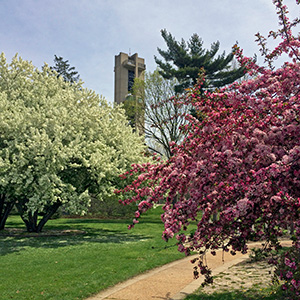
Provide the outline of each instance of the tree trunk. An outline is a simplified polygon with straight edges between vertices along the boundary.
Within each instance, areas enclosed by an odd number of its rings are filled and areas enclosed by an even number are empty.
[[[37,221],[38,213],[36,212],[35,211],[32,215],[31,211],[30,213],[27,213],[25,211],[25,214],[23,213],[21,216],[21,217],[24,222],[26,226],[27,232],[37,232]],[[25,215],[26,213],[26,216],[25,218]]]
[[[38,211],[33,212],[35,213],[28,212],[24,205],[24,204],[18,202],[17,204],[16,202],[16,206],[22,219],[26,226],[28,232],[34,232],[38,233],[41,232],[44,226],[47,222],[54,214],[61,205],[61,202],[57,202],[48,207],[46,213],[45,213],[40,221],[38,221]]]
[[[29,214],[28,212],[28,221],[29,219],[28,225],[30,226],[27,226],[27,231],[30,232],[38,232],[37,229],[38,225],[37,227],[38,217],[38,211],[33,212],[35,213],[30,212]]]
[[[11,201],[6,203],[5,204],[6,196],[2,194],[0,196],[0,230],[3,230],[5,227],[6,222],[9,215],[15,203],[15,201]]]
[[[213,213],[213,214],[212,218],[213,222],[216,222],[218,218],[218,213]]]
[[[37,227],[37,232],[41,232],[43,228],[46,223],[56,212],[61,205],[61,203],[60,202],[56,202],[51,206],[49,208],[43,217],[40,221]]]
[[[22,202],[23,201],[17,201],[16,204],[17,209],[22,219],[26,226],[28,232],[37,232],[37,219],[38,215],[37,211],[32,214],[31,212],[27,212],[27,210],[25,207],[25,205],[26,201]]]
[[[291,222],[290,229],[290,235],[293,235],[295,233],[295,229],[294,222]]]

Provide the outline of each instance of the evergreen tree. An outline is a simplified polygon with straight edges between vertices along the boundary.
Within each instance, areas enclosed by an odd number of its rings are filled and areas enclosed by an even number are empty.
[[[231,83],[240,78],[244,75],[244,70],[242,67],[233,69],[232,64],[234,56],[233,52],[227,55],[224,52],[220,55],[216,56],[220,46],[219,40],[212,44],[210,50],[203,49],[203,41],[197,34],[193,34],[188,42],[185,42],[182,38],[181,42],[176,41],[174,37],[164,29],[161,34],[166,43],[168,49],[165,51],[159,48],[158,49],[159,54],[163,57],[163,61],[155,56],[155,60],[160,69],[160,73],[165,79],[176,78],[179,82],[175,89],[176,92],[180,93],[186,88],[188,88],[196,84],[200,71],[204,71],[206,80],[203,87],[207,89],[221,87]]]
[[[63,57],[59,57],[55,55],[54,56],[54,61],[55,65],[52,67],[50,67],[50,69],[55,71],[58,73],[58,77],[61,76],[62,76],[65,81],[71,83],[78,82],[80,76],[76,70],[75,72],[75,67],[71,67],[68,60],[63,60]]]

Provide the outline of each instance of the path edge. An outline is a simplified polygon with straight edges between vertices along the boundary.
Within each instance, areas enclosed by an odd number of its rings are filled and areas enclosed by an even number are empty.
[[[193,293],[198,289],[200,288],[205,278],[201,278],[200,282],[199,280],[192,282],[189,284],[179,292],[170,298],[170,300],[182,300],[189,295]],[[249,257],[248,254],[247,256],[241,257],[236,259],[229,262],[225,262],[220,266],[212,270],[213,272],[213,276],[217,275],[225,271],[229,268],[242,262],[246,261]]]

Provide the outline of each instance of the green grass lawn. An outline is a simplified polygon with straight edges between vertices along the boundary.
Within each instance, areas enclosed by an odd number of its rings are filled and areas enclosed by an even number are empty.
[[[64,236],[14,237],[0,236],[0,299],[51,299],[66,300],[83,299],[119,282],[150,269],[184,257],[184,255],[178,252],[174,240],[167,243],[162,240],[161,236],[163,225],[160,219],[161,208],[157,208],[141,218],[141,222],[133,229],[129,231],[127,227],[131,220],[70,219],[51,220],[46,224],[44,231],[52,229],[76,229],[83,230],[85,234]],[[8,221],[6,227],[25,227],[18,216],[11,216]]]
[[[216,292],[212,294],[199,293],[190,295],[185,298],[185,300],[276,300],[283,299],[283,296],[279,288],[275,288],[269,287],[265,288],[259,287],[254,287],[245,291],[236,290],[230,291]]]

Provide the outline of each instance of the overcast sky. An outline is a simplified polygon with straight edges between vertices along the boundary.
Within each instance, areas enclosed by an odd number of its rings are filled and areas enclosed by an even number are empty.
[[[167,49],[159,31],[165,28],[178,40],[183,39],[188,40],[193,33],[197,33],[203,40],[205,48],[210,48],[211,43],[220,40],[220,53],[225,50],[227,54],[237,40],[247,56],[251,56],[255,53],[259,54],[259,49],[255,42],[255,33],[259,32],[265,36],[271,30],[277,29],[278,20],[272,0],[98,0],[0,0],[0,43],[1,47],[0,52],[4,52],[9,62],[16,52],[24,59],[32,61],[36,67],[41,67],[45,62],[52,66],[54,55],[61,56],[66,60],[78,71],[85,87],[93,90],[102,95],[109,101],[113,101],[114,93],[114,56],[122,52],[136,54],[145,59],[147,71],[153,71],[156,67],[153,55],[158,55],[157,48]],[[285,0],[293,17],[299,16],[299,6],[295,5],[296,0]]]

